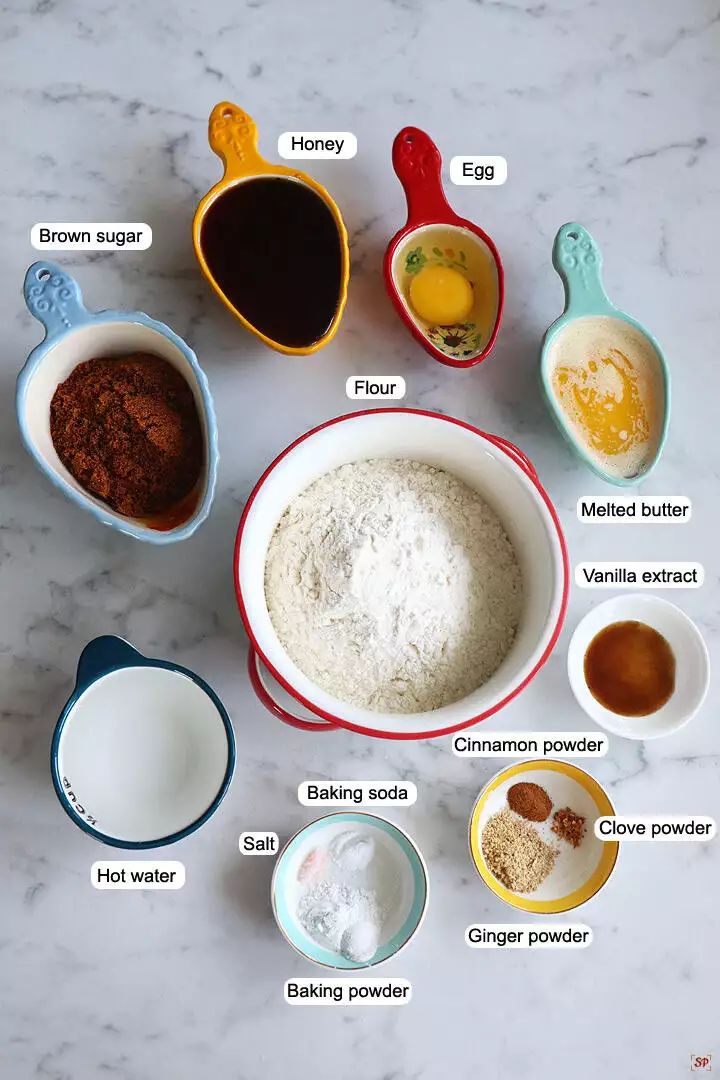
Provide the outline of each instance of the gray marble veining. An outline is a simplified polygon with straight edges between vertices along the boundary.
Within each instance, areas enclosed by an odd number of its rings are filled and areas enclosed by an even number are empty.
[[[7,0],[0,17],[0,82],[4,153],[0,184],[2,349],[0,415],[0,1073],[15,1080],[275,1078],[414,1080],[493,1078],[672,1080],[688,1071],[691,1052],[720,1054],[715,967],[720,930],[720,846],[714,844],[629,845],[608,888],[580,914],[596,933],[593,947],[583,952],[477,952],[462,942],[467,924],[513,917],[486,891],[469,863],[465,829],[475,795],[497,765],[455,759],[446,741],[392,744],[343,733],[315,737],[283,727],[256,703],[245,676],[245,639],[235,605],[231,569],[234,534],[244,500],[267,462],[304,429],[350,409],[343,386],[351,373],[401,373],[408,383],[408,404],[449,412],[514,440],[530,455],[561,514],[573,563],[588,557],[694,559],[706,565],[705,587],[672,595],[699,623],[716,658],[720,626],[718,468],[718,147],[720,20],[714,0],[515,2],[511,0],[369,0],[362,4],[268,0],[171,6],[94,0]],[[57,255],[78,277],[88,306],[142,308],[188,338],[208,373],[217,405],[222,456],[218,497],[209,522],[184,545],[162,552],[104,530],[49,487],[21,448],[13,410],[14,377],[41,330],[21,303],[31,224],[40,220],[147,220],[155,233],[150,251]],[[222,696],[235,721],[240,758],[232,790],[215,819],[171,852],[187,866],[187,885],[179,893],[96,893],[89,884],[90,862],[106,853],[71,825],[56,803],[48,773],[49,738],[85,641],[102,632],[121,632],[142,650],[176,659],[199,671]],[[414,946],[384,972],[412,979],[415,999],[409,1007],[338,1011],[287,1006],[281,989],[288,976],[314,974],[276,932],[268,901],[271,860],[239,857],[236,838],[243,829],[269,828],[286,837],[314,815],[296,803],[297,783],[312,776],[413,778],[421,791],[416,807],[388,814],[413,833],[429,862],[433,891],[427,921]],[[206,287],[193,258],[189,226],[196,203],[221,173],[206,141],[207,115],[223,97],[239,102],[258,121],[261,151],[272,160],[282,130],[352,130],[360,143],[356,159],[306,164],[342,207],[353,245],[349,305],[336,339],[317,356],[295,361],[269,352],[242,331]],[[567,219],[587,224],[603,247],[608,293],[658,335],[674,371],[674,409],[668,447],[645,493],[689,495],[695,511],[687,526],[593,528],[575,519],[577,495],[609,490],[566,452],[540,400],[535,373],[541,333],[559,312],[563,290],[549,262],[554,231]],[[388,239],[404,220],[404,200],[390,163],[391,138],[407,122],[428,129],[444,155],[499,152],[510,164],[505,187],[452,189],[451,202],[492,234],[505,262],[508,301],[493,357],[468,373],[441,369],[407,335],[383,292],[380,260]],[[678,735],[645,746],[613,739],[609,757],[591,766],[623,812],[719,814],[717,693],[699,717]],[[564,634],[548,665],[526,693],[486,725],[491,729],[591,727],[572,700],[563,667],[569,633],[600,594],[573,590]],[[279,251],[290,272],[303,272],[300,253]]]

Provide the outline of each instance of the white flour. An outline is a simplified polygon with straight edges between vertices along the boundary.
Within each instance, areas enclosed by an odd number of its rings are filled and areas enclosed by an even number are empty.
[[[265,586],[269,613],[278,637],[294,662],[314,682],[342,701],[377,711],[403,713],[432,710],[461,699],[483,684],[499,666],[513,642],[521,611],[522,582],[514,550],[497,516],[477,493],[449,473],[415,461],[378,459],[347,464],[325,475],[294,499],[278,524],[267,551]]]

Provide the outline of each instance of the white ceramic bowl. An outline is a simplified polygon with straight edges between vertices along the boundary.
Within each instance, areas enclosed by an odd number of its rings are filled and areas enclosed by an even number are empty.
[[[393,738],[435,737],[468,727],[500,709],[530,681],[548,657],[559,635],[567,603],[568,581],[567,552],[557,516],[528,459],[511,444],[443,415],[406,409],[387,409],[348,414],[313,430],[286,449],[267,469],[248,500],[240,523],[235,554],[235,574],[238,603],[251,642],[250,671],[255,692],[274,714],[293,725],[316,730],[331,724],[371,735]],[[524,603],[520,626],[513,646],[499,668],[484,685],[464,699],[429,713],[385,714],[343,703],[313,683],[292,661],[277,637],[268,612],[264,586],[266,553],[273,531],[291,501],[320,476],[346,463],[370,458],[410,458],[447,470],[479,492],[498,514],[515,548],[523,577]]]
[[[522,762],[502,769],[489,781],[479,796],[471,815],[469,835],[471,856],[478,872],[489,889],[507,904],[519,910],[537,914],[557,914],[572,910],[587,902],[603,888],[614,870],[619,852],[619,843],[615,841],[601,841],[594,836],[594,824],[599,817],[615,815],[613,805],[598,781],[587,772],[568,762],[541,759]],[[507,808],[507,794],[510,787],[519,782],[533,783],[542,787],[552,799],[553,807],[549,820],[541,823],[528,823],[540,833],[541,839],[559,852],[554,868],[546,879],[534,892],[522,894],[510,891],[494,875],[487,865],[482,852],[482,834],[489,817]],[[575,849],[552,833],[552,813],[567,806],[585,818],[585,833],[579,846]]]
[[[322,966],[338,970],[359,970],[376,967],[395,957],[409,944],[421,927],[427,908],[429,890],[427,870],[421,853],[409,835],[392,822],[373,814],[350,811],[326,815],[307,825],[289,840],[277,860],[271,886],[272,908],[279,928],[288,942],[303,956]],[[376,852],[375,861],[384,865],[384,875],[396,881],[396,891],[391,910],[384,920],[376,952],[369,961],[355,961],[332,951],[310,936],[297,915],[298,903],[305,887],[298,881],[298,873],[308,855],[314,850],[326,848],[334,838],[349,831],[373,839]],[[370,887],[364,880],[360,887]],[[358,886],[349,881],[350,888]]]
[[[614,597],[592,609],[578,625],[570,642],[567,661],[570,684],[576,699],[587,715],[607,731],[626,738],[641,740],[655,738],[675,732],[691,720],[702,706],[709,686],[710,668],[708,652],[699,630],[688,616],[677,606],[652,594],[631,594]],[[590,692],[584,676],[584,657],[591,642],[600,631],[611,623],[634,619],[649,625],[665,637],[674,653],[676,662],[676,686],[670,700],[656,712],[644,717],[624,717],[606,709]]]

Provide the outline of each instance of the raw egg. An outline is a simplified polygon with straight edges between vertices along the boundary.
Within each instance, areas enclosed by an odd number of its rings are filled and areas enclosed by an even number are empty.
[[[412,278],[409,289],[410,302],[417,315],[429,323],[445,326],[463,322],[471,312],[473,305],[473,290],[471,284],[463,274],[451,267],[435,266],[426,266]]]

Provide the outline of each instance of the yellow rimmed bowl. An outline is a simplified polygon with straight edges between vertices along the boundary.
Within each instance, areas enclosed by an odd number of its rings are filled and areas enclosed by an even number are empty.
[[[568,762],[543,759],[523,762],[503,769],[490,780],[478,797],[470,819],[469,838],[471,857],[480,876],[491,891],[504,902],[521,911],[542,915],[563,913],[579,907],[597,894],[608,881],[616,865],[619,849],[618,841],[604,842],[594,837],[594,823],[600,816],[614,816],[615,810],[605,790],[590,774]],[[545,789],[554,804],[548,821],[541,823],[526,823],[535,827],[544,840],[560,850],[554,869],[537,890],[529,894],[511,892],[497,880],[485,863],[481,843],[482,831],[491,816],[507,807],[507,792],[512,785],[519,782],[534,783]],[[576,849],[551,832],[552,816],[555,810],[569,807],[586,818],[586,830],[581,843]]]

